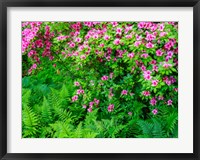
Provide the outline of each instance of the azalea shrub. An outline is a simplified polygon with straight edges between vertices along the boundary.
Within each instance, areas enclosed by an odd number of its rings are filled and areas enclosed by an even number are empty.
[[[23,22],[22,27],[22,135],[25,138],[134,138],[178,138],[178,22]]]

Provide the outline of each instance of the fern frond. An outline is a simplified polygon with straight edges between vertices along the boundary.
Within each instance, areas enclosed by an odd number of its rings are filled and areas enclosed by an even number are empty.
[[[38,117],[33,111],[30,107],[26,106],[25,106],[22,112],[22,116],[23,130],[23,137],[36,137],[36,136],[39,131],[39,119]]]
[[[172,112],[174,113],[169,114],[167,118],[166,116],[166,120],[165,129],[168,135],[173,132],[173,131],[175,127],[178,123],[178,113],[176,112]]]
[[[143,135],[145,135],[145,137],[152,137],[153,125],[153,124],[143,120],[139,120],[137,124],[139,125],[142,131]]]
[[[44,97],[42,106],[41,107],[41,114],[42,122],[47,124],[52,122],[52,115],[51,108],[47,99],[45,98],[47,97]]]

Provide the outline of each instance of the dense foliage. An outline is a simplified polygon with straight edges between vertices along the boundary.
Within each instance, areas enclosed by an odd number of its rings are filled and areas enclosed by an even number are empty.
[[[22,92],[22,124],[23,137],[42,138],[148,138],[173,138],[178,137],[178,26],[177,22],[22,22],[22,83],[23,87]]]

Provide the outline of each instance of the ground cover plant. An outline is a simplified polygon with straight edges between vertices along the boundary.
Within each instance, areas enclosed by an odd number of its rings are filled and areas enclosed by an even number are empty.
[[[177,138],[178,136],[178,22],[22,22],[22,137],[25,138]]]

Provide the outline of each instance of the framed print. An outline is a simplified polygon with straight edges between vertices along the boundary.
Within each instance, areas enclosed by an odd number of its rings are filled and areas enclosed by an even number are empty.
[[[198,96],[199,90],[199,36],[200,19],[199,21],[200,4],[199,0],[192,1],[186,0],[137,1],[121,0],[111,1],[89,0],[79,1],[57,0],[59,1],[50,0],[44,1],[6,0],[1,2],[1,48],[1,106],[1,130],[0,134],[1,140],[1,159],[96,159],[191,159],[199,159],[199,100]]]

